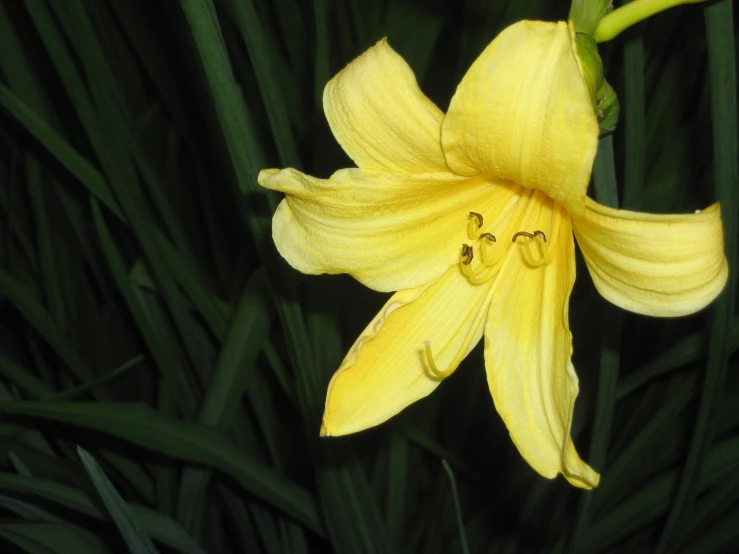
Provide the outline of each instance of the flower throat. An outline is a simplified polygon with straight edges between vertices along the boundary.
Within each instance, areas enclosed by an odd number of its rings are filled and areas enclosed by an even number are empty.
[[[469,212],[467,234],[472,243],[462,243],[460,254],[460,266],[463,272],[473,284],[482,284],[497,274],[512,245],[518,245],[524,260],[529,267],[536,268],[551,262],[551,250],[546,233],[540,228],[545,227],[549,231],[552,227],[552,207],[545,205],[552,201],[538,191],[529,190],[512,200],[489,228],[503,228],[500,243],[495,233],[485,230],[485,219],[483,214],[473,211]],[[510,237],[510,243],[502,237]],[[521,229],[531,228],[531,231]]]

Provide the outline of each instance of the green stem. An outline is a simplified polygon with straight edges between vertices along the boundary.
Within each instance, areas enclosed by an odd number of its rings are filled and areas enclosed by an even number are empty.
[[[601,19],[595,31],[594,37],[597,42],[604,42],[613,39],[626,29],[643,20],[667,9],[682,4],[702,2],[704,0],[634,0],[611,12]]]

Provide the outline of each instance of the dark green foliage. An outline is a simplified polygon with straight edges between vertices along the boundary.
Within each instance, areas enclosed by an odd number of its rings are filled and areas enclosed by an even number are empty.
[[[678,7],[637,26],[601,48],[606,78],[618,95],[622,112],[616,132],[601,139],[592,194],[602,203],[648,212],[690,212],[721,200],[732,277],[728,288],[710,309],[689,317],[661,321],[619,311],[597,296],[582,263],[570,306],[575,358],[582,386],[572,433],[580,451],[602,474],[601,486],[589,493],[537,476],[516,452],[491,403],[478,350],[436,393],[379,428],[343,439],[318,439],[325,388],[349,345],[385,300],[346,277],[302,277],[282,262],[270,239],[270,219],[280,197],[256,185],[260,168],[291,166],[322,177],[350,164],[329,132],[321,108],[322,87],[333,74],[383,36],[411,64],[423,89],[444,110],[466,68],[501,28],[519,19],[563,19],[568,3],[477,0],[0,0],[0,551],[42,553],[125,552],[300,553],[729,552],[739,551],[739,327],[735,317],[737,218],[737,103],[734,17],[730,0]]]

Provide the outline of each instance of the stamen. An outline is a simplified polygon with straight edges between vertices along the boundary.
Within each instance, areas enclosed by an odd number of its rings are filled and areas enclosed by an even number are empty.
[[[551,256],[549,251],[549,247],[544,237],[537,235],[537,237],[541,239],[538,243],[542,253],[541,258],[534,258],[531,248],[532,242],[527,242],[523,251],[524,258],[529,265],[536,267],[540,267],[541,265],[548,264],[551,260]],[[539,233],[544,234],[539,231]]]
[[[474,275],[475,275],[471,265],[463,264],[462,263],[461,268],[461,269],[464,275],[471,279],[472,279]]]
[[[470,245],[464,244],[462,246],[462,263],[465,265],[469,265],[472,261],[474,256],[473,249]]]
[[[479,239],[483,239],[484,238],[489,240],[493,242],[496,242],[496,237],[491,233],[487,232],[485,233],[484,233],[479,236]]]
[[[469,212],[469,216],[470,218],[468,226],[468,236],[471,240],[475,238],[479,229],[483,226],[483,216],[476,212]]]
[[[521,231],[514,234],[512,240],[515,244],[517,237],[522,236],[533,240],[526,242],[522,251],[522,252],[525,259],[528,264],[537,267],[547,264],[551,261],[551,257],[545,233],[540,230],[536,230],[533,234],[531,233]],[[542,255],[538,258],[535,258],[532,251],[532,242],[537,242],[541,250]],[[537,237],[539,241],[534,241]]]
[[[424,348],[427,361],[430,370],[433,375],[440,379],[444,379],[451,375],[454,371],[457,368],[453,365],[446,370],[442,371],[438,369],[433,358],[430,345],[430,341],[426,340],[424,343]]]

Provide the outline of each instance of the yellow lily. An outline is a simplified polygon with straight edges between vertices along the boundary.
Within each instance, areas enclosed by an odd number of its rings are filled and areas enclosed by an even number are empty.
[[[358,167],[340,170],[324,181],[290,169],[261,171],[259,184],[286,193],[273,218],[273,237],[280,254],[296,269],[306,274],[347,273],[377,291],[397,291],[356,341],[329,384],[321,435],[344,435],[378,425],[430,393],[448,376],[483,337],[488,384],[496,407],[520,453],[535,470],[549,479],[561,473],[573,484],[587,489],[597,485],[600,476],[579,458],[569,434],[579,383],[571,362],[572,342],[568,324],[568,303],[575,277],[575,235],[598,291],[612,303],[634,312],[657,316],[677,316],[698,311],[718,295],[727,279],[719,205],[691,215],[654,215],[609,209],[585,197],[600,130],[575,50],[572,24],[523,21],[504,30],[475,61],[458,87],[445,116],[420,90],[411,69],[383,39],[330,80],[324,92],[324,110],[335,137]]]

